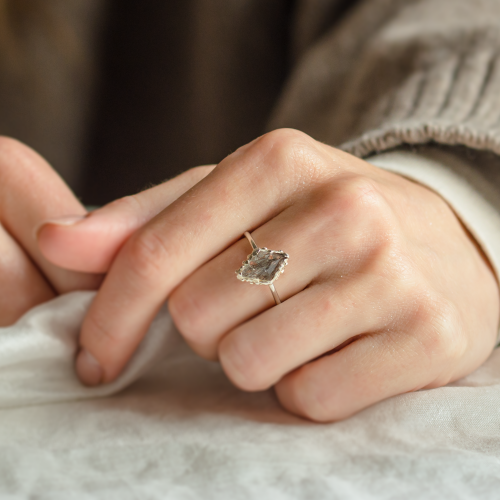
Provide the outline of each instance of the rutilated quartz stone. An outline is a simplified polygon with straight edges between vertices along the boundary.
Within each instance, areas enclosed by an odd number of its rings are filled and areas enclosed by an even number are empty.
[[[254,250],[236,273],[238,279],[255,284],[270,285],[276,280],[283,271],[289,257],[288,254],[282,251],[275,251],[264,248],[259,248]]]

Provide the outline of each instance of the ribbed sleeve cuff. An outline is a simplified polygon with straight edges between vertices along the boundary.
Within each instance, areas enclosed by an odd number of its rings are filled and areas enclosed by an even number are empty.
[[[331,29],[303,52],[290,75],[270,120],[269,128],[290,127],[302,130],[318,140],[340,148],[359,157],[364,157],[404,145],[435,143],[452,146],[459,145],[500,154],[500,0],[456,0],[372,1],[358,3],[339,25],[332,25]]]
[[[436,47],[432,56],[436,60],[430,65],[414,60],[416,67],[399,82],[392,82],[387,91],[374,96],[374,101],[360,114],[360,118],[350,135],[353,139],[341,145],[342,149],[361,158],[405,144],[422,144],[432,142],[449,145],[463,145],[471,148],[491,151],[500,154],[500,56],[498,50],[498,40],[491,40],[486,29],[480,39],[474,41],[472,36],[454,50],[449,47]],[[390,64],[381,62],[380,71],[389,70]]]

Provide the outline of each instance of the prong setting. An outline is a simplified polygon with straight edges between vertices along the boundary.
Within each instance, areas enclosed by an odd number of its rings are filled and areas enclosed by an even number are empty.
[[[274,251],[265,247],[261,248],[256,248],[247,258],[236,272],[237,278],[242,281],[252,284],[263,285],[270,285],[274,283],[284,271],[289,259],[289,255],[285,252],[281,250]]]

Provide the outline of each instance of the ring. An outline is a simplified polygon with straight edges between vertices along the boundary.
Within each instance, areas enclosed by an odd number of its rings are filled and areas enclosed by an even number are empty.
[[[248,231],[243,234],[250,243],[253,249],[252,253],[248,255],[247,260],[243,262],[242,266],[236,273],[239,280],[252,284],[263,285],[268,285],[275,301],[276,305],[281,303],[280,298],[273,284],[284,271],[284,269],[288,262],[289,255],[283,251],[276,251],[265,248],[259,248]]]

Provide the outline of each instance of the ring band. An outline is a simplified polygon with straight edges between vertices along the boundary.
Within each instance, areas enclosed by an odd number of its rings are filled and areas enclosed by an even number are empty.
[[[285,267],[288,263],[289,255],[283,251],[276,251],[258,247],[250,233],[247,230],[244,234],[252,247],[252,252],[243,263],[240,269],[236,271],[237,277],[240,280],[251,284],[264,285],[268,285],[277,306],[282,302],[273,284],[283,272]]]

